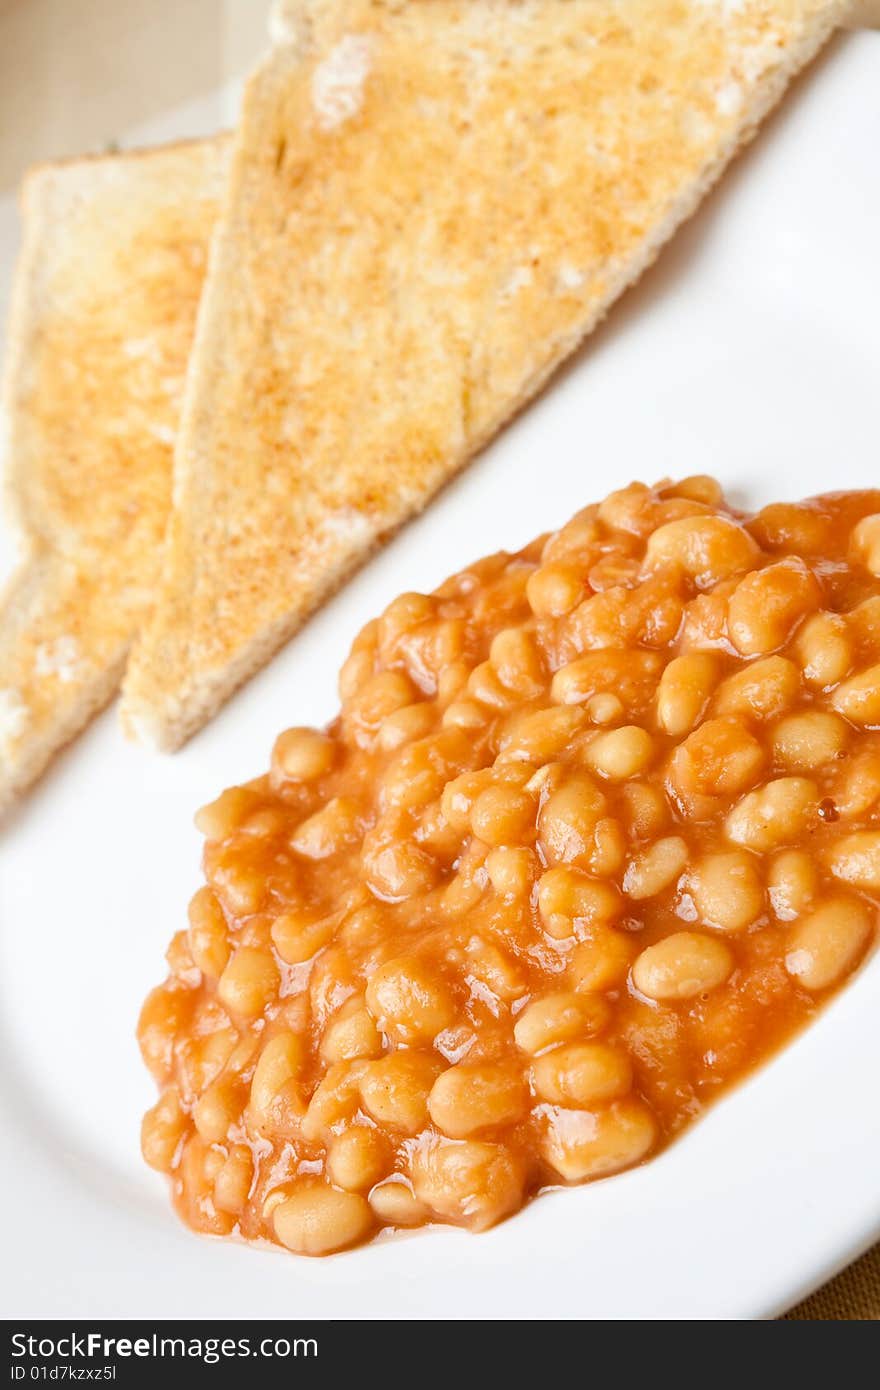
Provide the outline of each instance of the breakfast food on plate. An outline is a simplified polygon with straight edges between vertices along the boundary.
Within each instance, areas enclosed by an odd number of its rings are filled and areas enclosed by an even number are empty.
[[[206,879],[168,953],[171,976],[146,1000],[139,1026],[140,1046],[162,1094],[143,1122],[143,1154],[171,1178],[178,1212],[200,1231],[268,1238],[301,1253],[321,1254],[360,1242],[379,1229],[443,1221],[482,1230],[545,1187],[602,1177],[646,1160],[801,1027],[861,961],[876,940],[880,853],[880,491],[839,494],[744,515],[732,510],[708,477],[620,490],[516,555],[499,554],[466,568],[430,595],[406,593],[360,633],[340,674],[341,713],[326,731],[292,727],[275,742],[269,774],[227,792],[199,813]]]
[[[847,8],[827,0],[699,0],[538,0],[527,5],[499,0],[299,0],[276,11],[277,48],[249,86],[190,371],[166,567],[154,612],[132,655],[124,686],[123,720],[130,733],[171,749],[199,728],[240,683],[257,670],[379,541],[415,512],[537,391],[686,217]]]
[[[22,563],[0,600],[0,810],[39,775],[51,757],[110,699],[118,685],[130,642],[152,599],[170,502],[172,448],[211,231],[216,219],[228,161],[228,142],[222,139],[42,167],[31,173],[24,187],[24,244],[15,287],[5,384],[7,493],[26,549]]]

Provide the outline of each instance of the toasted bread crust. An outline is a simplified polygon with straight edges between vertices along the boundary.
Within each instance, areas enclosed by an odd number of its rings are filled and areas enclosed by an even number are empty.
[[[28,175],[23,188],[24,244],[16,276],[4,386],[8,433],[6,497],[24,549],[24,561],[0,599],[0,810],[38,775],[52,755],[109,699],[118,685],[128,648],[154,594],[170,501],[173,445],[209,241],[217,216],[228,164],[226,137],[148,151],[39,166]]]
[[[420,508],[540,387],[689,214],[800,67],[812,57],[847,7],[827,0],[777,0],[739,5],[653,0],[536,0],[527,6],[507,0],[295,0],[276,9],[276,52],[249,84],[227,205],[215,244],[187,387],[166,568],[156,609],[132,656],[124,687],[123,720],[130,732],[171,749],[192,734],[384,537]]]

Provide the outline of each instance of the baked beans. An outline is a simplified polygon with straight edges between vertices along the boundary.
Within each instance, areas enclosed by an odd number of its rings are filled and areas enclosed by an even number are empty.
[[[644,1161],[807,1022],[873,946],[880,895],[880,492],[843,494],[746,516],[731,510],[710,478],[622,489],[523,551],[478,562],[428,595],[404,594],[358,636],[340,677],[341,715],[324,731],[293,727],[276,739],[267,775],[225,792],[199,813],[206,878],[168,952],[169,977],[143,1005],[138,1038],[161,1092],[141,1129],[145,1161],[171,1179],[177,1209],[198,1230],[273,1241],[300,1255],[345,1250],[380,1230],[444,1221],[480,1230],[509,1215],[545,1186],[594,1180]]]

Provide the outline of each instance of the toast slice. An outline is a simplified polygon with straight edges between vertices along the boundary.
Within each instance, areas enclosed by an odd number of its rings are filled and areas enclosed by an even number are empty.
[[[7,498],[23,544],[23,562],[0,598],[0,811],[41,772],[55,751],[77,733],[118,687],[130,643],[154,596],[170,502],[173,445],[211,236],[228,173],[229,139],[225,137],[149,151],[40,166],[27,177],[23,192],[24,240],[14,290],[4,388]]]
[[[155,611],[133,650],[123,688],[122,721],[133,735],[167,750],[179,746],[282,644],[379,542],[421,507],[535,393],[688,216],[794,75],[814,55],[848,7],[837,0],[693,0],[529,0],[293,0],[275,11],[276,48],[247,88],[225,212],[218,230],[187,384],[165,570]]]

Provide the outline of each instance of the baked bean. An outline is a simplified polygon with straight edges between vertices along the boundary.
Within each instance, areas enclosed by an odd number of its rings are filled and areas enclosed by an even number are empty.
[[[428,1109],[431,1119],[441,1132],[451,1138],[467,1138],[483,1130],[513,1123],[522,1118],[528,1107],[528,1094],[521,1074],[508,1065],[487,1063],[470,1064],[462,1063],[451,1067],[439,1075],[428,1098]]]
[[[606,882],[592,879],[572,868],[557,866],[542,874],[537,886],[538,907],[545,930],[552,936],[562,939],[573,934],[575,921],[586,924],[613,921],[620,915],[623,905],[619,892],[614,886]]]
[[[681,837],[671,836],[654,842],[630,861],[623,879],[623,891],[632,899],[639,900],[655,896],[676,881],[684,869],[689,857],[688,845]]]
[[[356,1124],[333,1138],[328,1145],[326,1165],[329,1178],[336,1186],[351,1191],[367,1191],[387,1173],[388,1159],[385,1144],[379,1131]]]
[[[852,550],[873,576],[880,577],[880,516],[876,513],[865,517],[855,526],[852,535]]]
[[[367,1061],[332,1063],[312,1094],[300,1127],[303,1137],[312,1142],[323,1141],[328,1142],[335,1127],[351,1119],[354,1115],[360,1103],[360,1081],[368,1065]]]
[[[365,878],[372,892],[382,899],[391,902],[402,901],[434,888],[439,876],[439,864],[433,855],[394,825],[387,835],[379,825],[363,839],[362,861]]]
[[[214,1178],[213,1187],[214,1204],[222,1211],[235,1215],[240,1215],[244,1212],[250,1193],[253,1180],[254,1169],[253,1160],[249,1149],[243,1145],[230,1146],[229,1152]]]
[[[188,1128],[187,1117],[182,1108],[177,1088],[171,1087],[164,1091],[154,1106],[145,1114],[141,1129],[141,1151],[146,1162],[156,1170],[167,1173],[172,1170],[176,1153]]]
[[[657,719],[660,726],[666,733],[678,737],[690,732],[702,716],[718,679],[718,661],[711,653],[691,652],[674,659],[665,667],[657,691]]]
[[[484,897],[486,882],[485,860],[487,856],[487,848],[479,841],[473,840],[459,862],[458,870],[453,874],[437,904],[445,919],[451,921],[460,919],[479,904]]]
[[[450,1221],[466,1225],[475,1230],[484,1230],[518,1207],[522,1199],[524,1174],[514,1155],[502,1145],[470,1140],[457,1141],[441,1140],[417,1150],[412,1159],[412,1180],[415,1196],[436,1214]]]
[[[499,711],[515,707],[519,699],[518,694],[504,685],[495,668],[490,661],[484,661],[474,668],[469,676],[466,689],[468,694],[476,701],[492,710]]]
[[[730,840],[756,852],[765,852],[791,843],[804,833],[817,810],[818,796],[815,783],[807,779],[790,777],[774,780],[742,798],[728,815],[725,824],[726,833]]]
[[[528,774],[527,779],[524,785],[526,791],[535,796],[546,796],[559,786],[564,776],[564,764],[557,762],[546,764],[533,773],[530,768],[526,769]],[[496,760],[496,769],[499,764]]]
[[[370,950],[384,939],[386,922],[386,912],[380,904],[374,901],[355,908],[343,918],[337,934],[338,943],[351,953],[361,950]]]
[[[608,1175],[633,1166],[646,1157],[657,1141],[657,1123],[648,1107],[637,1098],[625,1098],[595,1112],[558,1108],[550,1110],[542,1150],[546,1160],[564,1181],[573,1183]]]
[[[379,747],[386,752],[392,752],[428,735],[433,727],[435,718],[432,706],[427,703],[416,703],[404,707],[387,716],[379,727],[377,739]]]
[[[880,653],[880,595],[872,595],[864,599],[849,610],[845,619],[848,631],[856,646],[863,656],[874,658]]]
[[[617,820],[609,817],[602,817],[595,825],[584,868],[597,877],[610,877],[616,875],[622,868],[625,861],[627,845],[623,828]]]
[[[281,834],[286,826],[286,817],[279,811],[266,807],[255,811],[244,821],[241,827],[241,833],[263,839],[269,839]]]
[[[842,756],[848,741],[848,729],[843,720],[829,712],[812,710],[786,716],[776,724],[772,731],[772,742],[774,761],[791,771],[812,771]]]
[[[589,1042],[563,1045],[535,1059],[530,1072],[533,1089],[540,1100],[559,1105],[584,1108],[618,1099],[630,1090],[632,1083],[632,1068],[626,1053],[602,1043]]]
[[[734,959],[728,947],[721,940],[691,931],[679,931],[671,934],[641,952],[632,967],[632,978],[637,989],[645,996],[662,1002],[685,1000],[718,987],[728,979],[734,968]]]
[[[246,1032],[234,1045],[225,1062],[231,1072],[244,1073],[255,1059],[260,1049],[262,1038],[260,1032]]]
[[[734,720],[717,718],[707,721],[694,730],[676,750],[670,762],[670,783],[679,796],[688,801],[695,797],[731,796],[743,790],[758,778],[766,763],[766,753],[756,738]]]
[[[456,700],[448,706],[443,715],[442,721],[443,727],[458,729],[464,731],[472,731],[484,728],[487,720],[487,713],[484,707],[474,700]]]
[[[350,958],[342,946],[334,944],[324,948],[312,964],[308,976],[308,1001],[315,1024],[322,1028],[349,998],[361,992],[361,983],[356,975]]]
[[[669,521],[701,515],[709,515],[713,509],[693,499],[665,490],[663,494],[663,500],[656,503],[652,509],[653,513],[653,523],[656,528],[665,524]]]
[[[463,656],[443,667],[437,678],[437,688],[433,707],[443,708],[464,695],[471,669],[469,662]],[[484,718],[486,711],[481,711]]]
[[[436,602],[434,598],[414,591],[409,591],[400,595],[390,603],[378,621],[377,637],[379,648],[392,655],[396,652],[399,639],[408,634],[417,627],[433,618],[436,612]]]
[[[509,1002],[518,999],[526,992],[526,979],[515,959],[492,942],[478,936],[473,936],[466,946],[466,957],[469,974],[491,991],[497,998]]]
[[[789,557],[748,575],[740,582],[730,600],[728,626],[731,639],[738,651],[746,656],[766,655],[784,644],[795,626],[804,616],[817,608],[821,599],[821,592],[816,578],[799,557]]]
[[[367,984],[366,997],[367,1007],[381,1030],[396,1042],[409,1045],[433,1041],[434,1037],[453,1022],[456,1013],[454,1001],[442,979],[415,957],[396,957],[378,968]]]
[[[675,571],[667,570],[659,574],[644,576],[636,587],[630,590],[616,589],[592,598],[591,625],[586,622],[588,605],[583,603],[571,618],[576,636],[580,627],[581,647],[638,647],[662,648],[675,639],[682,623],[684,609],[682,577]],[[656,650],[642,653],[631,650],[628,654],[633,664],[649,661],[656,679],[663,663]],[[581,624],[576,621],[579,612],[582,616]]]
[[[666,801],[659,789],[649,783],[629,782],[620,789],[626,824],[632,839],[645,839],[659,834],[666,828],[669,818],[669,813]]]
[[[805,851],[792,849],[781,852],[773,857],[768,868],[768,896],[775,916],[782,921],[791,921],[801,915],[814,899],[818,890],[818,874],[812,858]]]
[[[788,710],[797,699],[800,692],[800,675],[794,663],[782,656],[771,656],[751,663],[733,675],[727,677],[717,689],[713,703],[713,712],[719,715],[748,716],[759,720],[774,718]]]
[[[365,1064],[360,1080],[360,1095],[366,1110],[379,1123],[409,1134],[419,1133],[428,1119],[427,1103],[429,1094],[442,1067],[440,1060],[430,1054],[412,1051],[396,1051],[378,1060]]]
[[[193,1107],[192,1118],[199,1135],[208,1143],[218,1143],[225,1139],[230,1126],[235,1123],[241,1110],[241,1102],[237,1093],[239,1089],[236,1078],[221,1077],[207,1088]]]
[[[589,765],[601,776],[612,781],[622,781],[637,775],[650,763],[654,755],[654,746],[651,737],[645,729],[633,725],[629,725],[597,735],[588,746],[586,754]]]
[[[330,737],[316,730],[307,728],[293,728],[280,735],[274,745],[272,756],[272,778],[277,784],[288,780],[300,782],[312,782],[324,776],[333,766],[336,754],[336,745]]]
[[[196,986],[200,979],[200,972],[195,963],[190,946],[189,933],[184,931],[179,931],[174,936],[165,954],[165,959],[171,974],[187,986]]]
[[[870,938],[874,922],[873,915],[865,903],[853,897],[839,895],[828,898],[820,903],[791,929],[785,963],[787,971],[808,990],[819,991],[831,987],[853,968],[864,951]]]
[[[584,774],[570,777],[548,796],[537,818],[537,833],[544,856],[549,864],[568,863],[584,863],[591,850],[595,828],[606,806],[605,797],[592,780]]]
[[[375,660],[375,646],[358,649],[355,643],[355,647],[341,667],[338,682],[339,697],[343,702],[352,699],[367,682],[374,670]]]
[[[551,683],[551,697],[558,704],[566,705],[589,704],[598,697],[616,697],[623,706],[636,710],[643,708],[649,703],[662,667],[662,661],[656,652],[628,649],[624,651],[605,649],[597,651],[590,651],[556,670]]]
[[[471,668],[466,660],[460,659],[443,668],[438,677],[435,703],[437,707],[442,708],[450,706],[453,701],[457,701],[465,693]],[[474,705],[483,720],[487,714],[481,707]]]
[[[276,1034],[267,1042],[261,1053],[251,1081],[249,1100],[249,1114],[255,1129],[264,1134],[294,1132],[306,1109],[302,1088],[302,1080],[306,1056],[304,1040],[293,1032],[285,1031]]]
[[[318,1180],[300,1180],[292,1193],[275,1207],[271,1215],[274,1231],[280,1243],[295,1253],[315,1256],[346,1248],[363,1240],[373,1225],[373,1214],[367,1200],[355,1193],[342,1191]]]
[[[827,851],[827,863],[835,877],[873,895],[880,892],[880,831],[871,830],[857,832],[843,837]]]
[[[710,507],[715,508],[723,503],[723,495],[719,483],[712,477],[705,475],[692,475],[671,485],[658,487],[661,496],[668,496],[685,498],[703,503]]]
[[[684,605],[678,639],[678,648],[683,655],[695,652],[713,653],[726,650],[729,644],[727,633],[728,599],[735,586],[735,580],[728,580],[720,583],[710,592],[699,594]]]
[[[743,850],[707,854],[699,859],[688,877],[688,887],[703,925],[731,932],[740,931],[760,917],[764,910],[764,894],[760,875],[754,858]]]
[[[585,709],[590,722],[599,726],[608,726],[622,721],[625,715],[625,708],[619,697],[609,692],[603,692],[592,696],[587,700]]]
[[[880,798],[880,741],[865,738],[857,752],[849,754],[834,777],[828,789],[839,816],[848,820],[864,816],[875,806]]]
[[[206,876],[225,911],[232,917],[239,918],[257,913],[264,906],[266,885],[258,869],[234,847],[230,846],[213,855],[206,854],[205,861]]]
[[[356,804],[348,797],[334,797],[321,809],[300,824],[291,839],[291,847],[298,853],[312,860],[323,860],[336,854],[358,837],[358,813]]]
[[[506,723],[499,741],[499,753],[506,760],[518,760],[536,764],[545,763],[565,749],[573,737],[584,724],[584,713],[578,709],[552,707],[513,716]]]
[[[544,565],[532,573],[528,581],[526,591],[528,600],[533,612],[539,617],[560,617],[571,611],[583,596],[584,584],[576,570],[562,563]]]
[[[197,829],[210,841],[220,841],[228,839],[260,805],[260,796],[248,787],[240,786],[225,791],[213,802],[203,807],[196,813],[195,822]]]
[[[810,686],[821,689],[827,689],[836,684],[845,677],[852,663],[853,654],[844,619],[835,613],[821,612],[807,618],[797,633],[795,649],[801,664],[804,678]]]
[[[501,785],[493,785],[488,787],[476,797],[471,810],[471,824],[474,834],[488,845],[496,846],[509,845],[520,841],[534,824],[536,811],[532,799],[528,794],[513,787]]]
[[[321,1056],[326,1062],[331,1063],[360,1058],[374,1058],[382,1055],[383,1047],[381,1035],[373,1019],[361,999],[355,996],[348,1000],[327,1024],[322,1037],[320,1047]]]
[[[223,1154],[206,1144],[197,1133],[192,1133],[183,1143],[175,1170],[185,1200],[182,1207],[187,1220],[195,1229],[211,1235],[228,1235],[234,1224],[233,1217],[215,1207],[212,1197],[213,1184],[223,1161]]]
[[[605,556],[590,568],[587,577],[588,585],[596,592],[603,592],[617,587],[634,588],[640,577],[640,565],[636,559],[622,556],[617,558]]]
[[[493,784],[492,774],[490,769],[482,769],[478,771],[465,772],[447,783],[441,796],[441,810],[448,823],[462,834],[470,830],[470,818],[473,805],[478,795]]]
[[[701,588],[706,588],[730,575],[754,565],[759,553],[756,544],[744,529],[731,519],[721,516],[695,516],[672,521],[658,528],[649,538],[646,553],[646,564],[650,567],[673,565],[679,568]]]
[[[514,1036],[517,1046],[524,1052],[535,1057],[554,1045],[574,1039],[589,1037],[601,1031],[607,1024],[610,1014],[609,1007],[600,995],[595,995],[560,992],[533,1001],[518,1015],[514,1027]]]
[[[492,849],[486,860],[486,870],[494,890],[504,896],[512,898],[524,896],[528,894],[536,876],[537,862],[533,853],[525,848],[500,848]]]
[[[226,920],[216,896],[206,885],[198,890],[189,904],[189,942],[194,962],[205,975],[212,979],[218,979],[229,960],[230,950]]]
[[[655,518],[655,504],[650,489],[642,483],[634,483],[626,487],[613,491],[599,504],[597,515],[599,520],[607,527],[641,536],[647,535],[653,527]]]
[[[407,676],[398,671],[381,671],[365,681],[353,696],[346,701],[346,721],[351,727],[356,743],[363,748],[369,748],[380,725],[389,715],[413,702],[418,697],[415,688]]]
[[[831,694],[830,701],[834,708],[853,723],[863,727],[875,727],[880,724],[880,664],[876,664],[842,682]]]
[[[237,948],[223,971],[217,986],[218,999],[234,1014],[247,1018],[253,1018],[260,1014],[277,992],[279,979],[277,967],[269,951],[242,946]]]
[[[416,1198],[406,1180],[400,1174],[395,1176],[373,1188],[369,1195],[369,1202],[378,1219],[389,1226],[404,1227],[422,1224],[426,1220],[429,1213],[425,1205]]]
[[[438,705],[447,704],[452,697],[466,688],[470,667],[465,658],[467,639],[467,626],[462,619],[455,618],[423,624],[397,642],[397,650],[415,684],[425,695],[434,696]],[[422,708],[432,711],[434,706],[430,704]]]
[[[226,1065],[233,1053],[236,1045],[236,1032],[228,1023],[227,1015],[218,1009],[204,1011],[201,1018],[193,1020],[193,1036],[182,1041],[176,1049],[176,1062],[175,1071],[181,1095],[186,1102],[191,1103],[208,1088]]]
[[[311,959],[332,939],[339,922],[338,915],[313,919],[300,911],[290,911],[276,918],[271,929],[271,939],[280,957],[288,964],[301,964]]]
[[[617,989],[624,981],[638,949],[634,940],[625,933],[610,927],[596,925],[591,927],[586,938],[577,945],[572,953],[568,969],[568,976],[577,991],[600,991]]]
[[[801,555],[819,553],[828,544],[828,528],[825,518],[812,509],[811,504],[778,503],[763,508],[753,519],[750,529],[766,549],[786,551]]]
[[[492,641],[490,649],[490,660],[503,685],[524,698],[535,697],[543,691],[545,683],[542,661],[537,647],[531,635],[519,628],[509,628],[497,633]]]

